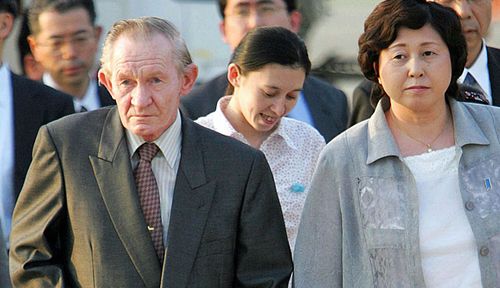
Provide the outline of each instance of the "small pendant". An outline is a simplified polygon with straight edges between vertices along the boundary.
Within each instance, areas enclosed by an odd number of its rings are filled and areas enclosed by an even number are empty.
[[[426,144],[427,148],[427,152],[429,153],[433,151],[432,148],[429,144]]]

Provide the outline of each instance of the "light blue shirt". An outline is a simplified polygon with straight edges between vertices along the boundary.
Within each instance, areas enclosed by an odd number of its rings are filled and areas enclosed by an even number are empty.
[[[302,91],[301,91],[299,96],[295,107],[288,113],[287,117],[289,117],[306,123],[314,127],[315,127],[313,119],[310,111],[308,107]]]
[[[0,194],[0,223],[7,248],[9,247],[9,238],[11,227],[12,214],[14,205],[14,130],[13,95],[12,89],[11,76],[7,65],[0,66],[0,151],[3,151],[0,155],[0,185],[1,189]]]

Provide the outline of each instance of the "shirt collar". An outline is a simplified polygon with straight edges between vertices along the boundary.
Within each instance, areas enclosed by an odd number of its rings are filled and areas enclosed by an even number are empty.
[[[382,158],[389,156],[394,156],[401,157],[399,149],[386,120],[382,102],[389,100],[382,98],[379,102],[372,117],[368,121],[368,154],[366,164],[370,164]],[[468,110],[468,106],[453,99],[449,99],[449,103],[453,119],[453,123],[455,131],[455,142],[457,146],[462,147],[469,144],[488,145],[489,142],[479,126],[475,121],[474,118]],[[478,104],[468,104],[471,105],[480,105]]]
[[[178,110],[174,123],[153,142],[159,147],[162,154],[165,158],[171,168],[174,168],[177,155],[179,155],[181,151],[182,139],[182,123],[181,116]],[[131,159],[135,154],[136,150],[146,141],[139,136],[126,129],[126,133]]]
[[[88,111],[98,109],[100,106],[100,100],[99,102],[97,83],[91,76],[90,78],[89,84],[83,98],[79,99],[75,97],[72,97],[75,111],[80,111],[83,105]],[[49,73],[43,73],[42,80],[44,84],[58,90],[62,91],[60,87],[50,75]]]
[[[248,142],[244,136],[240,132],[236,131],[232,125],[227,119],[223,111],[226,109],[229,102],[233,96],[229,95],[223,97],[218,100],[216,109],[214,113],[214,126],[215,130],[224,135],[232,137],[237,139],[248,144]],[[272,139],[279,138],[283,139],[285,141],[286,145],[295,150],[297,149],[297,145],[293,139],[287,132],[287,127],[289,126],[288,119],[282,118],[278,124],[277,128],[270,134],[268,138],[264,140],[263,144]]]

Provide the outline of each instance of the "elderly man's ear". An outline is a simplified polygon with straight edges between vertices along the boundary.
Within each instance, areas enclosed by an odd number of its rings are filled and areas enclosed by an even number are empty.
[[[188,66],[184,68],[181,90],[180,92],[181,96],[187,95],[192,89],[193,88],[197,78],[198,74],[198,68],[196,64],[193,63],[188,65]]]

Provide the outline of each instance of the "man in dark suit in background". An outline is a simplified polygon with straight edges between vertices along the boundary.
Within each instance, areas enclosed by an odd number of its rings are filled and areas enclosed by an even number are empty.
[[[225,42],[234,50],[246,33],[253,28],[261,26],[282,26],[296,33],[300,30],[301,15],[297,9],[295,0],[219,0],[219,10],[222,17],[219,27]],[[317,129],[328,142],[346,128],[348,115],[347,100],[344,93],[331,85],[310,75],[305,81],[302,94],[295,107],[288,116],[308,123]],[[181,99],[181,109],[189,118],[196,119],[214,111],[218,100],[223,96],[228,85],[227,72],[193,89],[191,93]]]
[[[31,154],[36,135],[40,126],[66,115],[74,112],[71,97],[42,84],[14,74],[9,69],[7,63],[0,63],[0,188],[0,227],[3,232],[0,247],[0,257],[5,256],[9,243],[8,239],[10,234],[12,212],[26,175],[31,159]],[[0,0],[0,59],[1,59],[5,42],[12,30],[17,8],[14,0]]]
[[[43,67],[45,71],[42,81],[47,85],[73,96],[75,111],[89,111],[102,107],[116,104],[105,88],[97,85],[97,81],[92,73],[102,28],[95,25],[96,14],[93,0],[33,0],[29,11],[28,17],[31,34],[27,39],[34,57]]]
[[[79,113],[41,127],[34,150],[34,160],[14,212],[10,266],[13,285],[22,287],[286,287],[292,270],[291,256],[279,203],[270,169],[262,153],[233,139],[204,128],[181,116],[178,110],[180,97],[189,92],[196,79],[198,70],[177,30],[168,22],[158,18],[149,17],[119,21],[112,27],[105,42],[99,79],[111,93],[118,105],[85,113]]]
[[[469,86],[483,93],[485,99],[471,99],[475,102],[481,102],[496,106],[500,106],[500,49],[487,46],[484,39],[490,25],[492,17],[492,0],[465,1],[459,0],[457,1],[435,0],[433,1],[451,8],[460,16],[463,33],[467,42],[468,55],[464,71],[458,82]],[[375,84],[368,80],[364,80],[353,90],[352,107],[349,122],[349,127],[370,117],[374,110],[370,103],[370,95]]]

